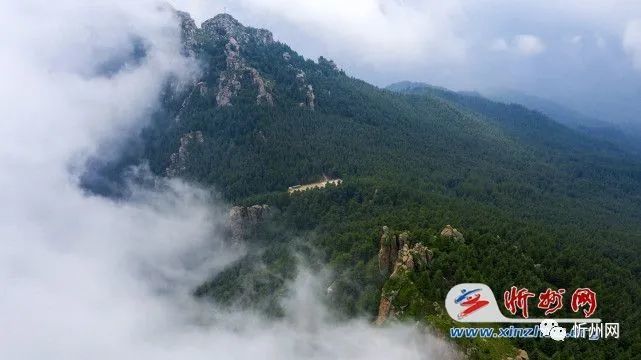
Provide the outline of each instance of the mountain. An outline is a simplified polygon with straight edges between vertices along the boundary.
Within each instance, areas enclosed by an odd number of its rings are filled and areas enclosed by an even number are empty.
[[[298,262],[317,269],[326,266],[333,272],[326,299],[341,317],[364,315],[384,321],[391,314],[398,319],[418,321],[444,332],[455,324],[444,315],[443,302],[448,289],[457,283],[481,281],[500,291],[516,284],[530,289],[592,287],[599,295],[598,317],[627,324],[638,323],[641,314],[636,305],[640,297],[641,205],[641,162],[611,142],[598,140],[522,106],[491,101],[474,94],[459,94],[440,88],[398,85],[384,90],[349,76],[333,62],[322,57],[315,61],[305,59],[285,44],[275,41],[269,31],[244,26],[227,14],[218,15],[199,26],[185,13],[177,12],[181,24],[184,55],[195,58],[201,66],[201,76],[185,88],[169,83],[150,125],[132,138],[118,161],[92,163],[93,172],[84,178],[88,190],[127,197],[118,191],[130,165],[145,163],[159,176],[180,177],[210,187],[235,204],[232,231],[254,246],[245,258],[195,290],[195,294],[232,306],[253,306],[277,317],[283,313],[278,301]],[[619,342],[564,342],[455,340],[474,358],[502,358],[513,355],[520,346],[534,358],[584,356],[633,358],[641,341],[641,330],[630,325]],[[342,183],[319,189],[287,193],[290,186],[315,182],[327,178],[340,178]]]
[[[531,109],[539,111],[553,119],[567,126],[598,139],[611,142],[622,148],[637,154],[641,154],[641,133],[638,129],[631,125],[618,125],[588,116],[550,100],[527,94],[512,90],[505,89],[488,91],[486,96],[497,101],[522,105]]]

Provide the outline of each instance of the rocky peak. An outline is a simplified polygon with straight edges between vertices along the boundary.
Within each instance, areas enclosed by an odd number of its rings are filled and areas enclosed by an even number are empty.
[[[244,30],[245,27],[238,21],[234,17],[229,14],[222,13],[215,16],[214,17],[203,22],[202,27],[204,29],[220,29],[225,32],[229,34],[236,33],[239,31]]]
[[[230,209],[229,216],[229,228],[231,232],[231,238],[234,243],[239,243],[249,237],[258,225],[268,217],[271,212],[271,208],[265,204],[260,205],[253,205],[248,207],[240,206],[235,206]]]
[[[191,17],[189,13],[184,12],[175,10],[174,13],[178,18],[180,23],[181,33],[181,40],[183,48],[182,52],[184,56],[194,56],[195,54],[196,39],[196,35],[198,28],[195,22]]]
[[[378,256],[379,260],[379,269],[382,275],[387,276],[391,271],[390,280],[397,280],[401,277],[407,278],[407,274],[413,272],[426,271],[434,253],[421,243],[417,242],[412,245],[409,232],[405,231],[397,235],[393,234],[387,226],[384,225],[380,241],[380,247]],[[379,304],[379,311],[374,324],[380,325],[386,322],[389,318],[393,318],[403,312],[401,308],[396,308],[394,303],[396,295],[400,292],[400,288],[392,288],[385,290],[384,287]]]
[[[402,270],[406,270],[411,271],[424,269],[432,257],[432,251],[420,243],[415,243],[412,247],[409,232],[405,231],[397,235],[393,235],[387,226],[384,226],[382,235],[380,240],[379,259],[379,269],[382,275],[386,275],[391,273],[391,276],[395,276]]]
[[[230,15],[226,14],[221,14],[204,22],[201,29],[209,39],[225,41],[224,50],[226,61],[226,69],[219,75],[218,90],[216,94],[216,102],[218,107],[232,106],[232,99],[242,87],[242,79],[247,76],[257,91],[256,104],[273,106],[273,98],[268,88],[265,80],[257,69],[250,66],[241,54],[241,46],[245,45],[252,39],[260,43],[265,44],[273,42],[272,36],[269,31],[250,28],[244,26]]]
[[[253,39],[262,44],[268,44],[273,42],[273,36],[270,31],[263,29],[257,29],[249,27],[246,27],[229,14],[220,14],[202,23],[201,27],[204,33],[209,37],[216,40],[234,38],[240,43],[244,44]]]

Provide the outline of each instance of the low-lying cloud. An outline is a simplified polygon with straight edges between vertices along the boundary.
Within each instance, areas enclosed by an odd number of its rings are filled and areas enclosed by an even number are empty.
[[[275,31],[276,36],[312,56],[329,55],[342,62],[347,59],[357,59],[364,64],[378,68],[385,66],[439,64],[461,61],[465,56],[467,44],[457,32],[458,26],[457,20],[464,20],[460,1],[439,1],[435,0],[415,1],[359,0],[344,1],[340,0],[312,1],[280,0],[265,1],[257,0],[223,1],[216,3],[193,1],[173,0],[172,2],[189,10],[198,20],[202,21],[218,12],[228,11],[242,16],[241,20],[254,19],[253,26],[266,26]],[[306,45],[306,39],[313,39],[312,47]],[[305,37],[297,39],[294,34],[300,34]]]
[[[196,301],[190,294],[196,285],[243,255],[243,249],[228,247],[220,234],[226,218],[226,207],[210,197],[209,192],[177,180],[151,178],[156,186],[149,188],[131,185],[131,199],[121,201],[88,195],[78,187],[78,177],[87,158],[96,154],[101,144],[114,143],[141,128],[157,104],[159,93],[169,76],[187,84],[199,72],[193,63],[179,55],[178,26],[170,11],[152,1],[28,1],[0,4],[2,43],[0,50],[0,97],[3,102],[3,119],[0,123],[0,240],[0,324],[0,359],[214,359],[342,359],[410,359],[441,358],[451,355],[448,345],[412,327],[398,325],[380,329],[360,319],[340,323],[333,321],[319,299],[321,281],[303,270],[291,286],[291,296],[285,300],[286,318],[271,321],[251,312],[229,311]],[[136,44],[144,44],[145,57],[135,59]],[[146,175],[144,166],[137,171]]]

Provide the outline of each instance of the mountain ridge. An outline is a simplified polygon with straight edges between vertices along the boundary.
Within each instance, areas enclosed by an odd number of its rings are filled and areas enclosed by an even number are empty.
[[[512,284],[542,287],[591,286],[602,294],[604,319],[624,313],[628,320],[640,315],[633,307],[636,294],[641,296],[639,283],[626,278],[641,275],[641,263],[636,255],[640,250],[641,227],[634,222],[641,209],[641,164],[615,146],[589,138],[535,111],[439,88],[403,93],[381,89],[350,76],[324,57],[312,62],[266,34],[233,21],[227,14],[204,22],[208,31],[181,15],[185,55],[194,58],[202,67],[201,77],[180,91],[169,85],[149,126],[141,132],[139,145],[122,163],[106,168],[114,178],[131,164],[146,162],[158,176],[176,176],[216,190],[228,201],[245,206],[267,204],[274,212],[268,223],[259,226],[250,242],[259,249],[198,289],[197,294],[228,303],[256,304],[267,298],[266,310],[279,314],[275,298],[282,290],[295,261],[292,251],[308,252],[299,242],[319,249],[313,260],[329,265],[335,273],[331,303],[341,314],[375,316],[382,289],[399,286],[405,293],[390,303],[397,309],[408,308],[403,319],[424,320],[442,330],[448,325],[439,311],[422,305],[442,302],[447,288],[457,282],[482,281],[499,290]],[[380,276],[377,257],[382,226],[408,231],[414,244],[420,244],[435,252],[429,268],[392,284]],[[342,185],[290,195],[288,186],[316,181],[324,175],[343,179]],[[527,343],[527,352],[541,356],[566,355],[575,350],[564,345],[551,349]],[[451,241],[439,235],[443,226],[451,224],[465,234],[465,242]],[[605,344],[600,353],[630,354],[631,348]],[[462,342],[462,346],[496,354],[480,342]],[[587,345],[577,345],[585,353],[592,351]],[[622,299],[615,297],[620,293],[632,294]],[[604,270],[595,275],[594,265]],[[524,265],[515,267],[510,259]]]

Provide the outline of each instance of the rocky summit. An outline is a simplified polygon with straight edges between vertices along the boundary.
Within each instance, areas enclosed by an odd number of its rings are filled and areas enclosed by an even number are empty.
[[[202,60],[203,52],[217,52],[216,56],[224,54],[224,65],[219,63],[208,68],[214,72],[218,73],[215,84],[209,84],[206,78],[197,81],[205,88],[215,89],[214,97],[218,107],[232,106],[234,97],[245,87],[252,89],[256,92],[256,101],[257,105],[273,106],[273,88],[274,84],[267,81],[258,68],[252,66],[253,60],[246,58],[246,53],[267,48],[275,44],[272,33],[264,29],[257,29],[244,26],[229,14],[220,14],[202,23],[200,28],[196,26],[195,22],[186,12],[175,12],[181,23],[181,36],[185,54]],[[313,86],[306,81],[305,72],[292,64],[288,64],[291,70],[295,72],[295,85],[302,98],[299,105],[313,110],[315,97]],[[283,61],[288,62],[293,58],[289,52],[285,51],[281,55]]]

